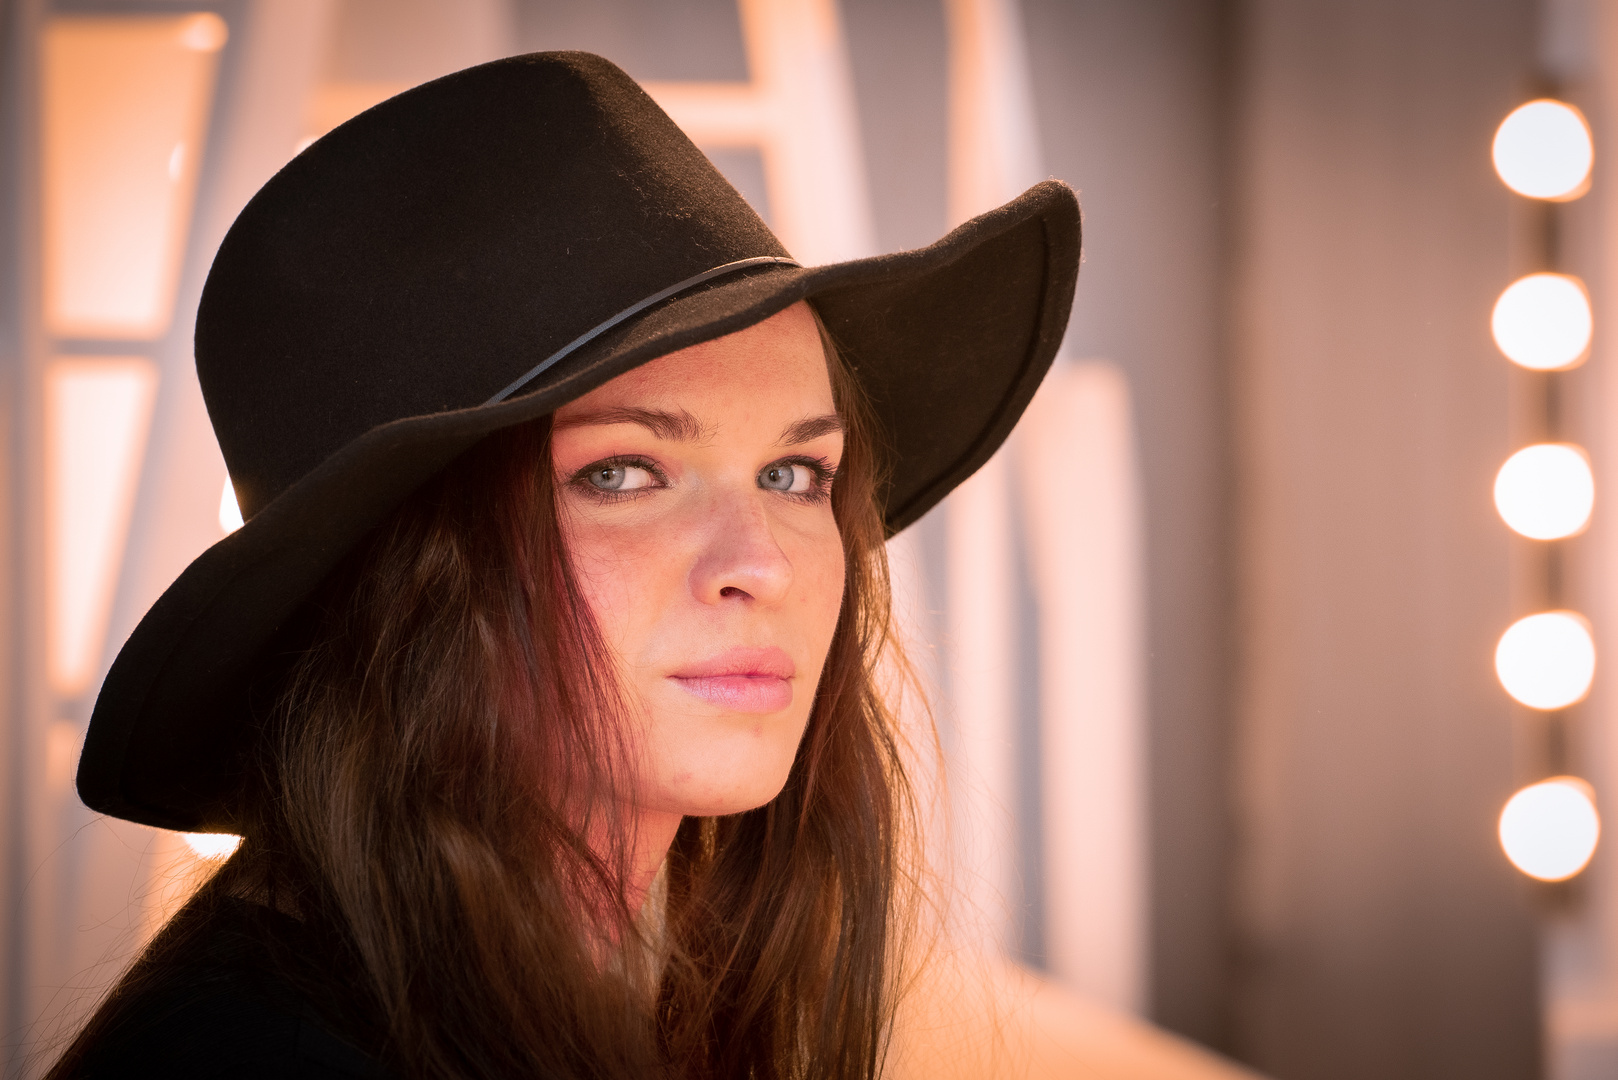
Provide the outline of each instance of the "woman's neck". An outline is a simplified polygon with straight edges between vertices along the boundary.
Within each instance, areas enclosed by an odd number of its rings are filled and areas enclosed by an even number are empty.
[[[684,816],[677,813],[653,812],[633,808],[629,811],[632,841],[629,856],[629,879],[626,883],[625,894],[626,905],[631,912],[641,911],[658,873],[664,862]]]

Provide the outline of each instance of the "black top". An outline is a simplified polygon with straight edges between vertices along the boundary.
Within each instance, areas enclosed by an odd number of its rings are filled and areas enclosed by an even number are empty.
[[[393,1080],[393,1074],[342,1034],[330,1007],[318,1008],[301,984],[330,973],[330,957],[312,952],[318,948],[296,920],[257,904],[222,898],[201,912],[175,920],[98,1012],[52,1072],[51,1080],[88,1080],[149,1076],[177,1080],[351,1080]]]

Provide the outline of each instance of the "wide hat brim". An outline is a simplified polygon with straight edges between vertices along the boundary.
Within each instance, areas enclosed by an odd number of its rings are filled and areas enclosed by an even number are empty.
[[[725,277],[668,299],[592,340],[538,386],[495,404],[410,417],[381,425],[348,443],[195,560],[147,613],[115,659],[97,700],[76,778],[79,795],[92,810],[168,829],[237,831],[241,759],[255,722],[254,672],[315,588],[375,525],[454,458],[492,432],[548,414],[608,380],[665,353],[746,328],[800,300],[811,300],[862,385],[879,422],[891,473],[882,508],[890,536],[914,522],[989,459],[1007,437],[1054,359],[1065,330],[1077,278],[1081,237],[1079,203],[1066,184],[1048,180],[927,248],[811,268],[779,265]]]

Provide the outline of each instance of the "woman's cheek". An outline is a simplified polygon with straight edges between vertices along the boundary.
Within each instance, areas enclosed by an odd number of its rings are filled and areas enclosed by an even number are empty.
[[[643,603],[651,592],[643,578],[659,562],[647,556],[656,545],[639,530],[622,526],[606,526],[577,519],[566,531],[570,561],[584,597],[602,633],[622,656],[626,643],[621,638],[626,629],[635,622],[634,611],[639,597]]]
[[[834,522],[829,522],[811,547],[802,557],[811,570],[807,576],[815,583],[805,598],[808,617],[813,621],[812,630],[824,653],[829,648],[840,612],[846,577],[845,557],[841,539]]]

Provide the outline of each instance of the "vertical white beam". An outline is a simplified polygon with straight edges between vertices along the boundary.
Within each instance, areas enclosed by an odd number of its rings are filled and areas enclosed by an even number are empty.
[[[739,10],[754,90],[765,104],[765,126],[760,136],[773,229],[798,259],[812,265],[874,254],[874,243],[850,65],[835,0],[739,0]]]
[[[1082,993],[1119,1008],[1139,1012],[1145,1007],[1145,848],[1143,772],[1141,510],[1128,384],[1122,372],[1108,363],[1061,364],[1050,373],[1020,425],[1017,458],[1039,616],[1042,715],[1041,746],[1047,968],[1053,976]]]
[[[1043,178],[1024,32],[1018,0],[946,0],[949,41],[949,217],[954,225],[1006,202]]]
[[[117,357],[60,357],[47,364],[45,385],[47,577],[50,589],[47,619],[49,681],[57,695],[71,700],[83,696],[98,671],[118,569],[120,565],[158,382],[156,366],[144,356]]]
[[[1003,946],[1012,944],[1012,925],[1006,903],[1019,894],[1013,810],[1016,780],[1013,534],[1006,461],[1003,451],[946,500],[947,529],[948,651],[952,705],[951,770],[962,881],[989,938]],[[949,217],[956,224],[1009,200],[1041,177],[1019,12],[1015,0],[948,0],[946,9],[950,46]]]

